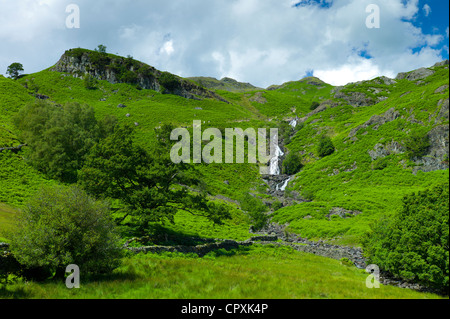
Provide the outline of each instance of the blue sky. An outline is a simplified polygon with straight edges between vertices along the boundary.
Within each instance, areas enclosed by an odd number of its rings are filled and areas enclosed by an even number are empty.
[[[314,75],[333,85],[341,85],[382,75],[395,77],[397,73],[430,66],[448,57],[448,24],[449,5],[448,0],[162,0],[0,0],[0,74],[5,73],[8,65],[14,62],[22,63],[27,74],[53,66],[66,49],[77,47],[93,49],[100,44],[107,45],[107,51],[125,56],[130,55],[157,68],[186,77],[195,76],[230,77],[262,87],[300,79],[308,75]],[[66,6],[76,4],[80,10],[80,28],[68,28]],[[367,28],[366,21],[368,15],[366,7],[373,4],[379,7],[380,28]]]

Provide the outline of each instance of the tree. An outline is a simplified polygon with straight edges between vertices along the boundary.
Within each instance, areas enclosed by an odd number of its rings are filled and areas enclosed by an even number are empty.
[[[299,172],[303,166],[301,162],[301,159],[299,155],[295,152],[290,152],[286,157],[282,164],[283,172],[285,174],[289,175],[293,175]]]
[[[20,72],[24,71],[23,66],[22,64],[15,62],[17,63],[13,63],[9,66],[8,66],[6,74],[10,75],[11,78],[16,79],[19,77],[20,73]]]
[[[10,236],[11,251],[19,263],[27,267],[40,267],[57,276],[63,275],[67,266],[71,264],[77,264],[83,273],[106,273],[111,271],[119,265],[122,251],[115,225],[110,217],[109,205],[103,201],[97,201],[75,186],[67,187],[54,187],[41,189],[20,214],[13,232]]]
[[[247,192],[243,197],[240,202],[241,209],[246,212],[247,212],[252,221],[252,227],[253,231],[258,231],[264,228],[269,222],[270,216],[266,214],[268,207],[258,199],[254,197]]]
[[[398,277],[416,281],[429,286],[440,289],[448,294],[449,282],[449,184],[445,183],[423,191],[405,196],[403,200],[402,208],[390,218],[384,218],[374,224],[363,242],[364,251],[370,262],[376,264],[381,268],[392,273]]]
[[[98,82],[98,80],[94,77],[89,74],[86,74],[84,77],[84,85],[86,89],[91,90],[96,89],[96,86]]]
[[[100,44],[95,50],[97,52],[104,54],[106,53],[106,48],[108,48],[104,45]]]
[[[111,125],[115,122],[110,119],[103,121],[97,121],[92,107],[75,103],[69,103],[62,106],[56,106],[46,101],[38,101],[34,103],[28,104],[21,109],[15,119],[15,125],[21,132],[21,137],[28,145],[28,152],[27,156],[32,165],[52,178],[58,179],[65,182],[75,182],[77,177],[77,170],[83,166],[84,159],[92,146],[115,128]]]
[[[172,127],[166,125],[155,131],[157,139],[150,152],[135,144],[133,138],[133,126],[119,125],[111,135],[93,147],[83,167],[79,173],[79,184],[90,193],[98,197],[106,197],[120,200],[123,205],[124,219],[130,216],[132,224],[137,225],[140,233],[147,232],[149,224],[153,222],[168,221],[174,223],[174,216],[180,210],[205,217],[217,224],[221,224],[224,219],[230,218],[229,211],[223,206],[208,201],[206,195],[202,192],[194,192],[188,187],[198,187],[201,183],[198,172],[195,171],[193,166],[181,163],[175,165],[170,158],[170,151],[171,147],[170,134]]]
[[[334,153],[335,151],[335,147],[330,137],[324,135],[320,137],[319,140],[317,148],[317,152],[318,156],[322,158],[330,155]]]

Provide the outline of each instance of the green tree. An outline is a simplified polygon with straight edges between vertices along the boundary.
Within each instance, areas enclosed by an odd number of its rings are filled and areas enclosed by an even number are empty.
[[[300,156],[295,152],[292,152],[287,155],[282,164],[282,169],[284,174],[291,175],[293,175],[299,172],[303,166],[301,160]]]
[[[212,203],[207,200],[206,194],[191,191],[188,187],[197,187],[201,185],[198,172],[195,171],[193,166],[181,163],[175,165],[170,158],[171,142],[169,138],[172,127],[165,125],[160,129],[156,130],[157,141],[150,152],[135,144],[133,140],[133,127],[126,125],[119,125],[112,134],[92,148],[84,166],[79,173],[79,184],[90,193],[98,197],[107,197],[120,200],[123,205],[124,219],[129,216],[133,224],[138,226],[139,233],[145,233],[148,229],[149,223],[168,220],[173,223],[175,214],[180,210],[205,217],[217,224],[221,224],[224,219],[230,218],[229,212],[224,206]]]
[[[107,47],[104,45],[100,44],[95,50],[96,52],[103,53],[103,54],[107,52],[106,51]]]
[[[174,75],[168,72],[162,72],[158,79],[160,84],[167,90],[170,91],[172,91],[176,89],[180,86],[180,80]]]
[[[42,188],[20,214],[13,232],[9,235],[11,247],[11,251],[19,263],[29,268],[38,267],[44,269],[58,277],[64,275],[65,269],[70,264],[77,264],[83,273],[106,273],[111,271],[119,265],[122,254],[122,249],[119,243],[119,237],[115,225],[111,219],[109,205],[105,202],[95,200],[80,189],[74,186],[70,187],[60,187]]]
[[[21,63],[16,63],[18,62],[14,63],[13,63],[9,66],[8,67],[6,72],[11,78],[16,79],[19,77],[20,73],[24,71],[23,66]]]
[[[111,120],[98,122],[95,117],[93,107],[76,103],[69,103],[62,106],[57,106],[45,101],[38,101],[27,105],[21,109],[15,119],[16,126],[21,132],[21,137],[28,145],[28,152],[27,157],[32,165],[52,178],[67,182],[75,182],[77,177],[77,170],[83,166],[84,159],[92,146],[113,129]]]
[[[392,273],[398,277],[416,281],[442,290],[448,293],[449,283],[449,184],[445,183],[417,193],[405,196],[402,207],[392,218],[384,218],[373,225],[370,232],[363,242],[364,251],[370,262],[376,264],[381,268]]]
[[[320,137],[319,140],[317,147],[317,155],[322,158],[330,155],[334,153],[335,151],[335,147],[330,137],[324,135]]]
[[[254,197],[247,192],[240,201],[240,205],[242,210],[246,212],[252,221],[252,230],[257,231],[263,229],[268,223],[270,219],[270,216],[266,214],[268,210],[268,207],[258,199]]]

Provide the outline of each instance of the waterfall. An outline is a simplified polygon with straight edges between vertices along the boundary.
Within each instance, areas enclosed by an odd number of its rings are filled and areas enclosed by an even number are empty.
[[[292,120],[289,124],[290,125],[294,128],[297,126],[297,119]]]
[[[269,174],[272,175],[280,175],[279,161],[281,156],[285,155],[284,154],[278,144],[275,145],[275,152],[274,156],[270,159]]]
[[[291,179],[291,177],[289,177],[289,178],[282,183],[281,183],[276,186],[276,190],[285,191],[288,184]],[[280,186],[281,184],[281,188]]]

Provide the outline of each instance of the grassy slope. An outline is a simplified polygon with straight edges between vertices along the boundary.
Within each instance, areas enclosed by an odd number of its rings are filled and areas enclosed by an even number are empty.
[[[368,229],[369,223],[384,214],[388,215],[401,206],[401,200],[404,195],[426,188],[436,183],[446,181],[449,177],[448,170],[413,174],[411,164],[406,154],[391,155],[386,158],[388,166],[382,170],[373,170],[372,161],[368,153],[378,142],[385,145],[393,141],[402,143],[412,130],[420,129],[428,131],[435,126],[435,118],[439,111],[438,101],[448,96],[448,89],[441,93],[435,93],[436,89],[448,83],[448,70],[440,68],[435,74],[426,79],[426,83],[420,86],[405,80],[400,81],[394,86],[377,85],[391,91],[390,98],[373,106],[355,108],[347,105],[328,109],[309,118],[287,147],[291,152],[299,152],[306,164],[290,187],[315,201],[285,208],[276,213],[275,220],[281,223],[290,222],[290,230],[308,237],[328,237],[341,236],[354,237],[351,241],[356,242]],[[375,115],[381,115],[392,108],[399,112],[402,117],[378,127],[370,126],[357,132],[354,142],[349,136],[351,131],[365,123]],[[333,155],[319,160],[314,154],[318,135],[325,133],[332,137],[337,150]],[[363,213],[356,217],[345,219],[337,218],[330,221],[324,216],[334,207],[340,207],[350,210],[357,210]],[[375,86],[372,81],[358,85],[350,85],[348,90],[365,92]],[[423,124],[413,123],[411,115]],[[405,92],[411,93],[402,97]],[[313,218],[304,219],[308,215]],[[439,124],[448,124],[448,121]]]
[[[91,298],[100,299],[104,298],[137,299],[205,299],[321,299],[344,298],[361,299],[413,299],[438,298],[438,296],[390,286],[381,285],[379,289],[367,289],[366,284],[367,274],[360,270],[342,264],[338,261],[296,251],[289,248],[252,247],[235,252],[229,252],[224,255],[210,254],[202,258],[189,257],[174,254],[160,255],[140,255],[125,259],[123,265],[107,278],[91,281],[81,278],[81,289],[67,289],[63,282],[35,283],[20,283],[10,286],[7,291],[0,290],[0,297],[9,298],[31,298],[82,299]]]
[[[368,151],[377,143],[385,143],[391,140],[401,141],[416,124],[407,121],[410,110],[431,129],[427,116],[436,113],[437,101],[444,96],[434,94],[435,89],[448,83],[448,72],[441,70],[429,78],[423,87],[404,80],[390,88],[390,99],[373,106],[356,108],[346,105],[329,109],[309,118],[287,147],[290,151],[301,152],[305,166],[289,188],[314,198],[314,202],[283,208],[275,213],[275,220],[281,223],[290,223],[290,230],[308,237],[343,237],[341,243],[358,244],[358,236],[363,235],[371,221],[398,208],[403,195],[421,189],[448,178],[448,171],[412,174],[401,155],[389,157],[388,167],[381,171],[373,171]],[[210,100],[196,101],[146,90],[139,90],[128,84],[113,85],[101,80],[96,90],[86,90],[81,80],[59,73],[46,70],[22,78],[17,82],[0,77],[0,147],[20,144],[12,123],[12,117],[21,106],[34,99],[30,94],[36,89],[56,103],[75,101],[89,104],[94,107],[98,117],[108,114],[116,115],[120,121],[138,122],[137,141],[146,146],[153,138],[153,128],[168,121],[178,126],[191,126],[192,120],[201,119],[205,127],[260,127],[276,125],[269,118],[286,119],[307,114],[312,101],[332,99],[331,86],[323,83],[312,85],[304,81],[290,82],[276,88],[242,93],[219,91],[231,104]],[[54,183],[26,164],[21,155],[4,152],[0,154],[0,201],[15,207],[20,207],[42,183]],[[214,165],[200,167],[212,196],[223,195],[236,200],[245,192],[261,193],[262,189],[257,167],[253,165]],[[188,214],[178,214],[176,226],[167,225],[168,229],[178,233],[214,238],[246,239],[250,236],[248,232],[249,222],[240,210],[234,209],[234,218],[223,226],[214,226],[201,218],[195,218]],[[405,117],[381,126],[377,131],[370,128],[357,132],[357,141],[351,141],[348,136],[351,130],[368,121],[373,115],[382,114],[393,107]],[[330,157],[319,160],[313,155],[318,132],[326,132],[331,135],[338,151]],[[360,210],[364,213],[354,218],[329,220],[324,217],[332,207]],[[319,294],[330,291],[330,287],[321,286],[316,282],[311,282],[312,287],[317,286],[317,294],[308,290],[296,290],[292,297],[324,297]],[[210,268],[211,277],[224,276],[220,268],[201,260],[180,259],[194,268],[200,265]],[[265,266],[279,272],[275,278],[290,280],[280,268],[278,258],[270,257]],[[341,292],[334,292],[327,296],[370,297],[366,289],[363,295],[344,287]],[[174,292],[175,286],[168,276],[165,284],[171,292],[156,290],[154,297],[179,296]],[[260,291],[276,291],[273,286],[260,286],[250,291],[237,293],[236,296],[255,296]],[[51,285],[40,288],[34,285],[30,296],[48,295],[55,296],[54,292],[44,292],[46,288],[59,290]],[[11,208],[2,207],[0,228],[8,227]],[[176,279],[177,261],[164,260],[160,262],[171,271]],[[366,92],[374,83],[347,86],[348,90]],[[220,263],[240,263],[238,256],[230,260],[221,256]],[[238,267],[248,269],[248,276],[255,268],[245,261]],[[127,267],[145,267],[133,259],[127,261]],[[304,256],[296,255],[303,264],[307,265],[312,261]],[[125,288],[120,281],[113,290],[120,291]],[[126,284],[139,286],[142,278]],[[230,292],[223,287],[217,298]],[[324,269],[333,261],[324,258]],[[407,297],[409,293],[402,291],[397,297]],[[340,170],[338,175],[330,176],[336,168]],[[127,108],[117,108],[118,103],[126,104]],[[195,290],[188,283],[186,291]],[[394,295],[376,295],[380,297],[395,297]],[[105,291],[105,296],[112,297],[111,292]],[[400,96],[407,91],[412,92],[404,97]],[[303,219],[310,214],[313,219]],[[67,293],[60,290],[56,295]],[[24,87],[25,83],[29,88],[28,92]]]

